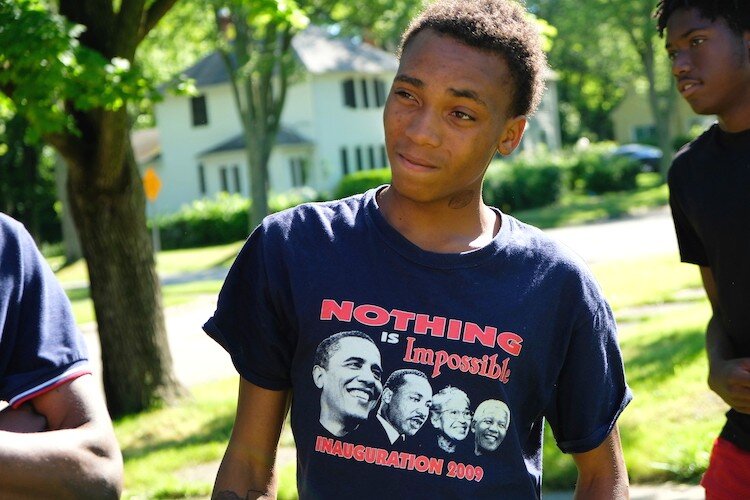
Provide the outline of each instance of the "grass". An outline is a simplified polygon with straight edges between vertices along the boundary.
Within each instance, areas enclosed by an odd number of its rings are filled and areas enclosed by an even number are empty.
[[[706,383],[707,364],[704,352],[704,338],[705,326],[710,315],[710,307],[702,292],[699,274],[695,267],[679,263],[676,255],[594,264],[592,269],[610,301],[620,326],[619,337],[625,365],[627,379],[635,397],[619,419],[620,433],[629,474],[633,483],[648,483],[668,481],[697,483],[707,464],[711,445],[723,424],[726,407],[720,399],[708,390]],[[547,429],[545,438],[544,459],[545,466],[544,483],[548,489],[572,488],[577,475],[572,460],[557,450],[551,432]]]
[[[668,200],[667,184],[663,184],[658,174],[650,173],[641,173],[638,178],[638,189],[631,191],[617,192],[595,195],[573,192],[566,192],[558,203],[544,207],[514,212],[512,215],[525,222],[541,228],[551,228],[619,218],[648,209],[665,205]]]
[[[216,268],[229,268],[244,242],[243,240],[229,244],[195,249],[162,251],[157,256],[157,270],[161,276],[165,276],[195,273]],[[75,319],[78,324],[84,324],[95,320],[94,309],[87,284],[88,276],[85,261],[81,260],[67,266],[63,266],[63,257],[52,257],[48,260],[58,279],[66,288],[66,292],[71,302]],[[208,279],[166,285],[162,285],[163,302],[166,308],[186,303],[206,295],[216,296],[222,285],[222,280]]]

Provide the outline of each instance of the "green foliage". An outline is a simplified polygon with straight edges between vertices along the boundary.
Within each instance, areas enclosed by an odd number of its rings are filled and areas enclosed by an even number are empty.
[[[75,132],[73,118],[61,103],[68,102],[73,108],[84,111],[96,108],[116,110],[122,107],[128,99],[140,99],[152,94],[152,88],[130,61],[122,58],[105,59],[100,53],[80,45],[79,40],[85,30],[83,26],[72,23],[62,16],[49,11],[42,0],[17,0],[12,2],[0,1],[0,68],[0,91],[12,99],[14,108],[29,121],[31,126],[27,132],[27,140],[37,141],[44,135],[64,130]]]
[[[637,160],[624,157],[613,157],[598,148],[582,152],[577,161],[571,169],[572,179],[572,184],[585,192],[597,194],[618,191],[630,190],[636,188],[636,179],[641,169],[641,165]]]
[[[510,161],[497,161],[490,166],[483,185],[483,197],[485,202],[490,205],[495,206],[506,212],[543,206],[556,202],[561,196],[564,186],[564,166],[560,159],[545,156],[533,159],[524,157],[518,157]]]
[[[248,235],[249,215],[251,211],[251,201],[237,194],[220,193],[216,198],[196,200],[176,213],[158,218],[162,249],[190,248],[227,243],[245,239]],[[310,188],[302,188],[271,196],[269,207],[274,213],[303,203],[320,199],[318,193]]]
[[[54,160],[51,150],[45,149],[40,144],[27,144],[24,140],[29,123],[18,115],[4,123],[0,123],[0,143],[5,144],[4,153],[0,153],[0,210],[22,222],[38,242],[55,242],[61,239],[60,221],[54,207],[57,200],[54,173]]]
[[[391,177],[391,173],[389,168],[381,168],[383,169],[366,170],[355,172],[347,175],[342,178],[335,192],[335,198],[342,198],[367,191],[369,189],[385,184],[390,183]]]

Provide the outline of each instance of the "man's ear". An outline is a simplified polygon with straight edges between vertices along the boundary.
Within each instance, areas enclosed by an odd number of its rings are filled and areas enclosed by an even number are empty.
[[[325,373],[325,369],[318,365],[314,365],[312,370],[312,374],[313,380],[316,386],[321,389],[323,388],[323,377]]]
[[[389,404],[392,398],[393,393],[391,389],[389,388],[385,388],[382,392],[381,397],[381,401],[387,404]]]
[[[509,119],[508,119],[504,125],[502,133],[498,141],[498,145],[497,149],[500,154],[506,156],[511,154],[519,144],[525,130],[527,122],[527,118],[523,114]]]

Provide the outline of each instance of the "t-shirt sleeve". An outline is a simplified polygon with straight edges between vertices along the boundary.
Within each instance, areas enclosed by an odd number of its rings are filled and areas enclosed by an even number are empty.
[[[0,324],[2,331],[0,338],[0,398],[14,407],[90,371],[85,341],[76,326],[68,299],[48,265],[39,252],[30,235],[17,223],[8,223],[0,219],[0,250],[2,254],[0,265]]]
[[[670,191],[669,202],[672,214],[681,261],[687,263],[695,264],[701,266],[708,266],[709,262],[705,248],[695,228],[688,218],[680,201],[680,193],[679,195],[680,184],[679,179],[676,173],[677,169],[673,167],[670,171],[669,176],[669,187]]]
[[[599,446],[612,430],[620,414],[631,400],[632,395],[625,381],[623,362],[616,337],[616,325],[611,309],[602,298],[599,307],[593,314],[589,311],[580,318],[572,334],[565,361],[560,373],[552,402],[545,415],[549,422],[559,448],[566,453],[579,453],[589,451]]]
[[[271,390],[282,390],[291,387],[291,364],[293,345],[289,328],[280,309],[279,297],[284,286],[282,277],[276,272],[280,267],[275,260],[280,259],[280,252],[270,250],[265,227],[260,225],[251,235],[232,266],[220,292],[215,313],[204,325],[205,332],[220,344],[231,356],[234,366],[242,377],[256,385]]]

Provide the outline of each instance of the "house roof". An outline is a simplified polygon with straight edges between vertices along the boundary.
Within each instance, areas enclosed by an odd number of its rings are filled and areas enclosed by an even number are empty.
[[[209,149],[198,154],[197,157],[201,158],[214,153],[236,151],[245,149],[246,145],[244,134],[239,134]],[[284,127],[281,127],[277,134],[275,146],[294,145],[308,145],[313,142],[303,137],[295,132]]]
[[[336,38],[331,36],[321,27],[311,26],[294,36],[292,46],[298,59],[308,72],[315,74],[342,72],[373,73],[396,71],[398,64],[397,57],[367,43],[357,43],[350,39]],[[215,51],[184,71],[184,75],[195,80],[197,87],[228,82],[227,70],[220,54]]]

